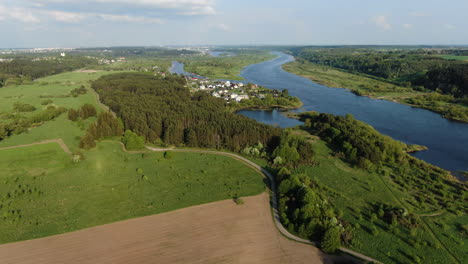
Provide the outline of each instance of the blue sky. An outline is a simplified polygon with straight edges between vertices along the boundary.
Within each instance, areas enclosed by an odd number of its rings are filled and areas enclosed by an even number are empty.
[[[462,0],[318,0],[66,0],[0,0],[0,48],[27,47],[74,47],[95,46],[150,45],[198,45],[279,44],[318,45],[351,44],[468,44],[468,0]]]

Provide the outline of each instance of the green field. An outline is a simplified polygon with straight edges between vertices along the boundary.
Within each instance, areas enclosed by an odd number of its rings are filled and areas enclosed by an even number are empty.
[[[210,78],[215,79],[244,80],[239,76],[243,68],[249,65],[269,60],[275,58],[276,56],[266,51],[253,51],[251,52],[241,53],[231,57],[215,57],[209,56],[191,57],[187,59],[178,60],[185,64],[185,71],[193,73]]]
[[[14,149],[0,150],[1,185],[0,214],[2,221],[0,228],[0,243],[4,243],[52,235],[131,218],[159,213],[204,203],[227,199],[237,196],[247,196],[261,193],[264,189],[264,183],[261,175],[238,161],[227,157],[206,154],[188,153],[174,153],[171,159],[164,158],[162,153],[156,152],[137,154],[130,154],[123,151],[120,144],[113,142],[101,142],[96,149],[85,152],[86,160],[74,164],[70,157],[62,151],[56,143]]]
[[[351,249],[355,250],[385,263],[417,263],[418,259],[422,263],[461,263],[465,263],[468,259],[467,245],[468,241],[467,236],[460,233],[461,225],[466,224],[467,218],[466,214],[459,216],[445,211],[441,216],[419,216],[426,223],[414,232],[410,232],[406,229],[399,227],[389,230],[390,226],[380,219],[371,220],[372,205],[376,203],[399,204],[403,207],[413,209],[405,201],[410,199],[409,194],[398,190],[390,179],[376,173],[372,173],[351,167],[340,159],[333,156],[333,152],[322,140],[317,140],[314,144],[316,166],[304,168],[304,173],[317,180],[327,188],[327,193],[332,199],[334,206],[343,213],[343,218],[353,226],[353,236]],[[370,227],[375,227],[377,231],[373,233]],[[434,234],[429,230],[430,226]],[[451,255],[455,255],[456,259]]]
[[[33,112],[16,114],[26,116],[39,112],[48,106],[42,105],[41,102],[48,99],[53,100],[52,105],[57,106],[62,106],[68,109],[73,108],[77,109],[86,103],[94,105],[98,111],[103,111],[94,92],[89,88],[91,80],[94,80],[103,75],[109,74],[113,72],[102,71],[93,73],[75,72],[64,73],[40,79],[29,85],[9,86],[0,88],[0,113],[5,114],[12,113],[14,102],[26,103],[35,106],[37,110]],[[84,131],[90,123],[94,121],[94,117],[84,121],[75,122],[69,121],[66,113],[54,120],[45,122],[39,126],[32,128],[26,133],[16,135],[0,142],[0,147],[12,146],[37,142],[44,140],[62,138],[72,151],[77,150],[80,137],[84,134]],[[85,86],[89,91],[85,94],[77,97],[69,96],[70,91],[81,86]],[[0,119],[0,123],[8,123],[11,119]]]
[[[455,60],[464,61],[468,61],[468,56],[464,56],[450,55],[440,55],[440,57],[448,60]]]
[[[1,148],[38,142],[49,139],[62,139],[72,151],[77,151],[80,137],[84,135],[87,127],[95,118],[75,122],[69,121],[66,113],[54,120],[45,122],[27,132],[12,136],[0,142],[0,207],[0,243],[5,243],[52,235],[131,218],[159,213],[186,207],[235,197],[260,194],[266,187],[260,174],[236,160],[226,157],[206,154],[186,153],[173,153],[172,159],[165,159],[163,153],[152,152],[133,154],[124,152],[119,142],[107,141],[100,142],[97,147],[88,151],[81,150],[85,157],[82,161],[76,162],[55,143],[8,149]],[[40,79],[29,85],[12,86],[0,88],[0,110],[3,114],[12,113],[13,103],[17,101],[34,105],[39,112],[43,108],[41,95],[50,97],[54,105],[69,108],[77,108],[86,103],[94,105],[99,111],[103,111],[103,107],[97,100],[96,94],[89,88],[89,81],[113,72],[103,72],[93,73],[66,73]],[[82,85],[88,88],[88,93],[75,97],[67,96],[71,90]],[[7,118],[0,122],[9,122]],[[20,113],[27,115],[33,113]]]

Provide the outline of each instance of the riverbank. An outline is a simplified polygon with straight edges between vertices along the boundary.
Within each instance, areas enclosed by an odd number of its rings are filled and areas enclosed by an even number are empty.
[[[434,93],[416,91],[408,87],[404,87],[367,77],[342,71],[338,69],[331,67],[312,63],[301,60],[297,60],[283,65],[283,69],[289,72],[312,80],[324,86],[348,89],[358,96],[365,96],[374,99],[386,100],[432,111],[437,113],[447,119],[463,122],[468,122],[468,107],[463,105],[451,102],[452,99],[447,96]]]

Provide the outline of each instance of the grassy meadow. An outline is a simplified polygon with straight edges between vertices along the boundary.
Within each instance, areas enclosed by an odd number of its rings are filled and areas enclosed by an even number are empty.
[[[44,140],[61,138],[72,151],[77,151],[80,137],[84,135],[87,127],[95,118],[74,122],[70,121],[65,113],[54,120],[44,122],[26,132],[6,138],[0,142],[0,219],[0,243],[6,243],[53,235],[126,219],[159,213],[204,203],[212,202],[239,196],[255,195],[264,191],[265,185],[260,174],[236,160],[226,157],[206,154],[188,153],[174,153],[170,159],[165,158],[163,153],[150,152],[135,154],[124,152],[119,142],[105,141],[98,143],[97,147],[88,151],[80,150],[86,159],[76,162],[55,143],[8,149],[1,148],[38,142]],[[0,88],[0,113],[6,114],[12,113],[14,101],[33,105],[38,109],[31,113],[15,113],[19,115],[30,115],[47,107],[41,104],[42,100],[51,99],[54,105],[68,108],[78,108],[86,103],[94,105],[98,111],[104,111],[89,86],[90,81],[111,72],[71,72],[40,79],[29,85],[11,86]],[[76,97],[68,96],[71,90],[82,86],[89,88],[87,93]],[[9,122],[5,117],[0,122]]]
[[[468,259],[468,253],[467,249],[468,241],[467,234],[462,234],[462,224],[466,225],[467,218],[466,214],[457,215],[453,212],[445,211],[441,215],[427,216],[419,214],[420,219],[423,220],[423,225],[411,232],[400,226],[392,227],[379,218],[372,218],[373,206],[376,203],[395,204],[412,210],[411,205],[405,201],[411,200],[410,194],[397,190],[390,178],[381,175],[352,167],[333,155],[333,152],[324,141],[314,139],[314,146],[316,166],[309,166],[301,169],[308,175],[325,187],[335,206],[344,219],[353,226],[353,239],[350,248],[376,259],[384,263],[465,263]]]
[[[448,60],[455,60],[464,61],[468,61],[468,56],[464,56],[452,55],[440,55],[440,57],[441,57]]]
[[[94,149],[84,152],[86,159],[77,163],[72,162],[71,158],[55,143],[20,148],[0,150],[0,166],[2,170],[0,190],[0,217],[2,224],[0,228],[0,243],[4,243],[52,235],[131,218],[159,213],[199,204],[217,201],[238,196],[246,196],[258,194],[264,191],[264,183],[261,175],[238,161],[227,157],[207,154],[189,153],[174,153],[170,159],[164,158],[164,153],[154,152],[131,154],[123,151],[121,145],[115,142],[103,141]]]
[[[239,76],[243,68],[249,65],[269,60],[275,58],[276,56],[266,51],[256,52],[240,53],[235,56],[225,57],[213,57],[208,55],[206,56],[192,57],[188,59],[179,60],[185,64],[185,71],[193,73],[210,78],[215,79],[244,80]]]
[[[33,84],[14,86],[9,86],[0,88],[0,118],[0,123],[7,123],[12,120],[10,114],[24,116],[29,116],[39,112],[44,109],[49,105],[53,105],[59,107],[72,108],[76,109],[87,103],[95,106],[98,111],[103,111],[94,93],[90,88],[90,81],[113,72],[100,71],[102,72],[68,72],[36,80]],[[25,133],[15,135],[0,142],[0,148],[5,147],[38,142],[44,140],[62,138],[69,148],[73,151],[78,150],[79,139],[84,133],[84,131],[95,118],[90,118],[84,121],[73,122],[68,120],[66,112],[54,120],[48,121],[41,124],[30,129]],[[15,113],[13,110],[13,103],[18,102],[25,104],[30,104],[36,107],[36,111],[24,113]],[[87,93],[76,97],[71,96],[70,92],[74,89],[78,88],[83,85],[88,89]],[[53,102],[45,106],[41,103],[46,100],[50,100]]]

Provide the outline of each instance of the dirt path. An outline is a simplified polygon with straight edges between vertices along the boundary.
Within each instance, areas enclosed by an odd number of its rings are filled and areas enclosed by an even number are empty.
[[[4,245],[0,245],[0,263],[20,264],[89,263],[141,263],[260,263],[270,264],[333,263],[315,247],[288,240],[275,230],[270,212],[268,195],[264,193],[256,196],[243,198],[246,204],[239,206],[230,200],[196,206],[161,214],[128,220],[55,236]]]
[[[234,154],[225,152],[217,151],[204,150],[182,149],[162,148],[162,149],[150,147],[147,146],[147,149],[160,152],[163,151],[188,152],[192,152],[214,154],[226,156],[236,159],[242,162],[248,166],[260,172],[268,178],[270,183],[270,188],[272,196],[271,201],[271,206],[273,213],[274,223],[279,232],[284,236],[292,240],[303,243],[312,245],[317,247],[317,243],[309,240],[298,237],[290,233],[283,226],[280,221],[278,209],[278,200],[276,190],[276,185],[274,177],[272,174],[255,163],[241,156]],[[372,258],[355,251],[345,248],[339,248],[340,251],[357,258],[366,261],[374,263],[382,263]]]
[[[53,143],[57,143],[61,147],[64,152],[70,155],[72,154],[72,153],[68,147],[63,141],[62,139],[53,139],[51,140],[46,140],[34,143],[29,144],[19,145],[7,147],[0,148],[0,150],[7,149],[13,149],[38,145]]]

